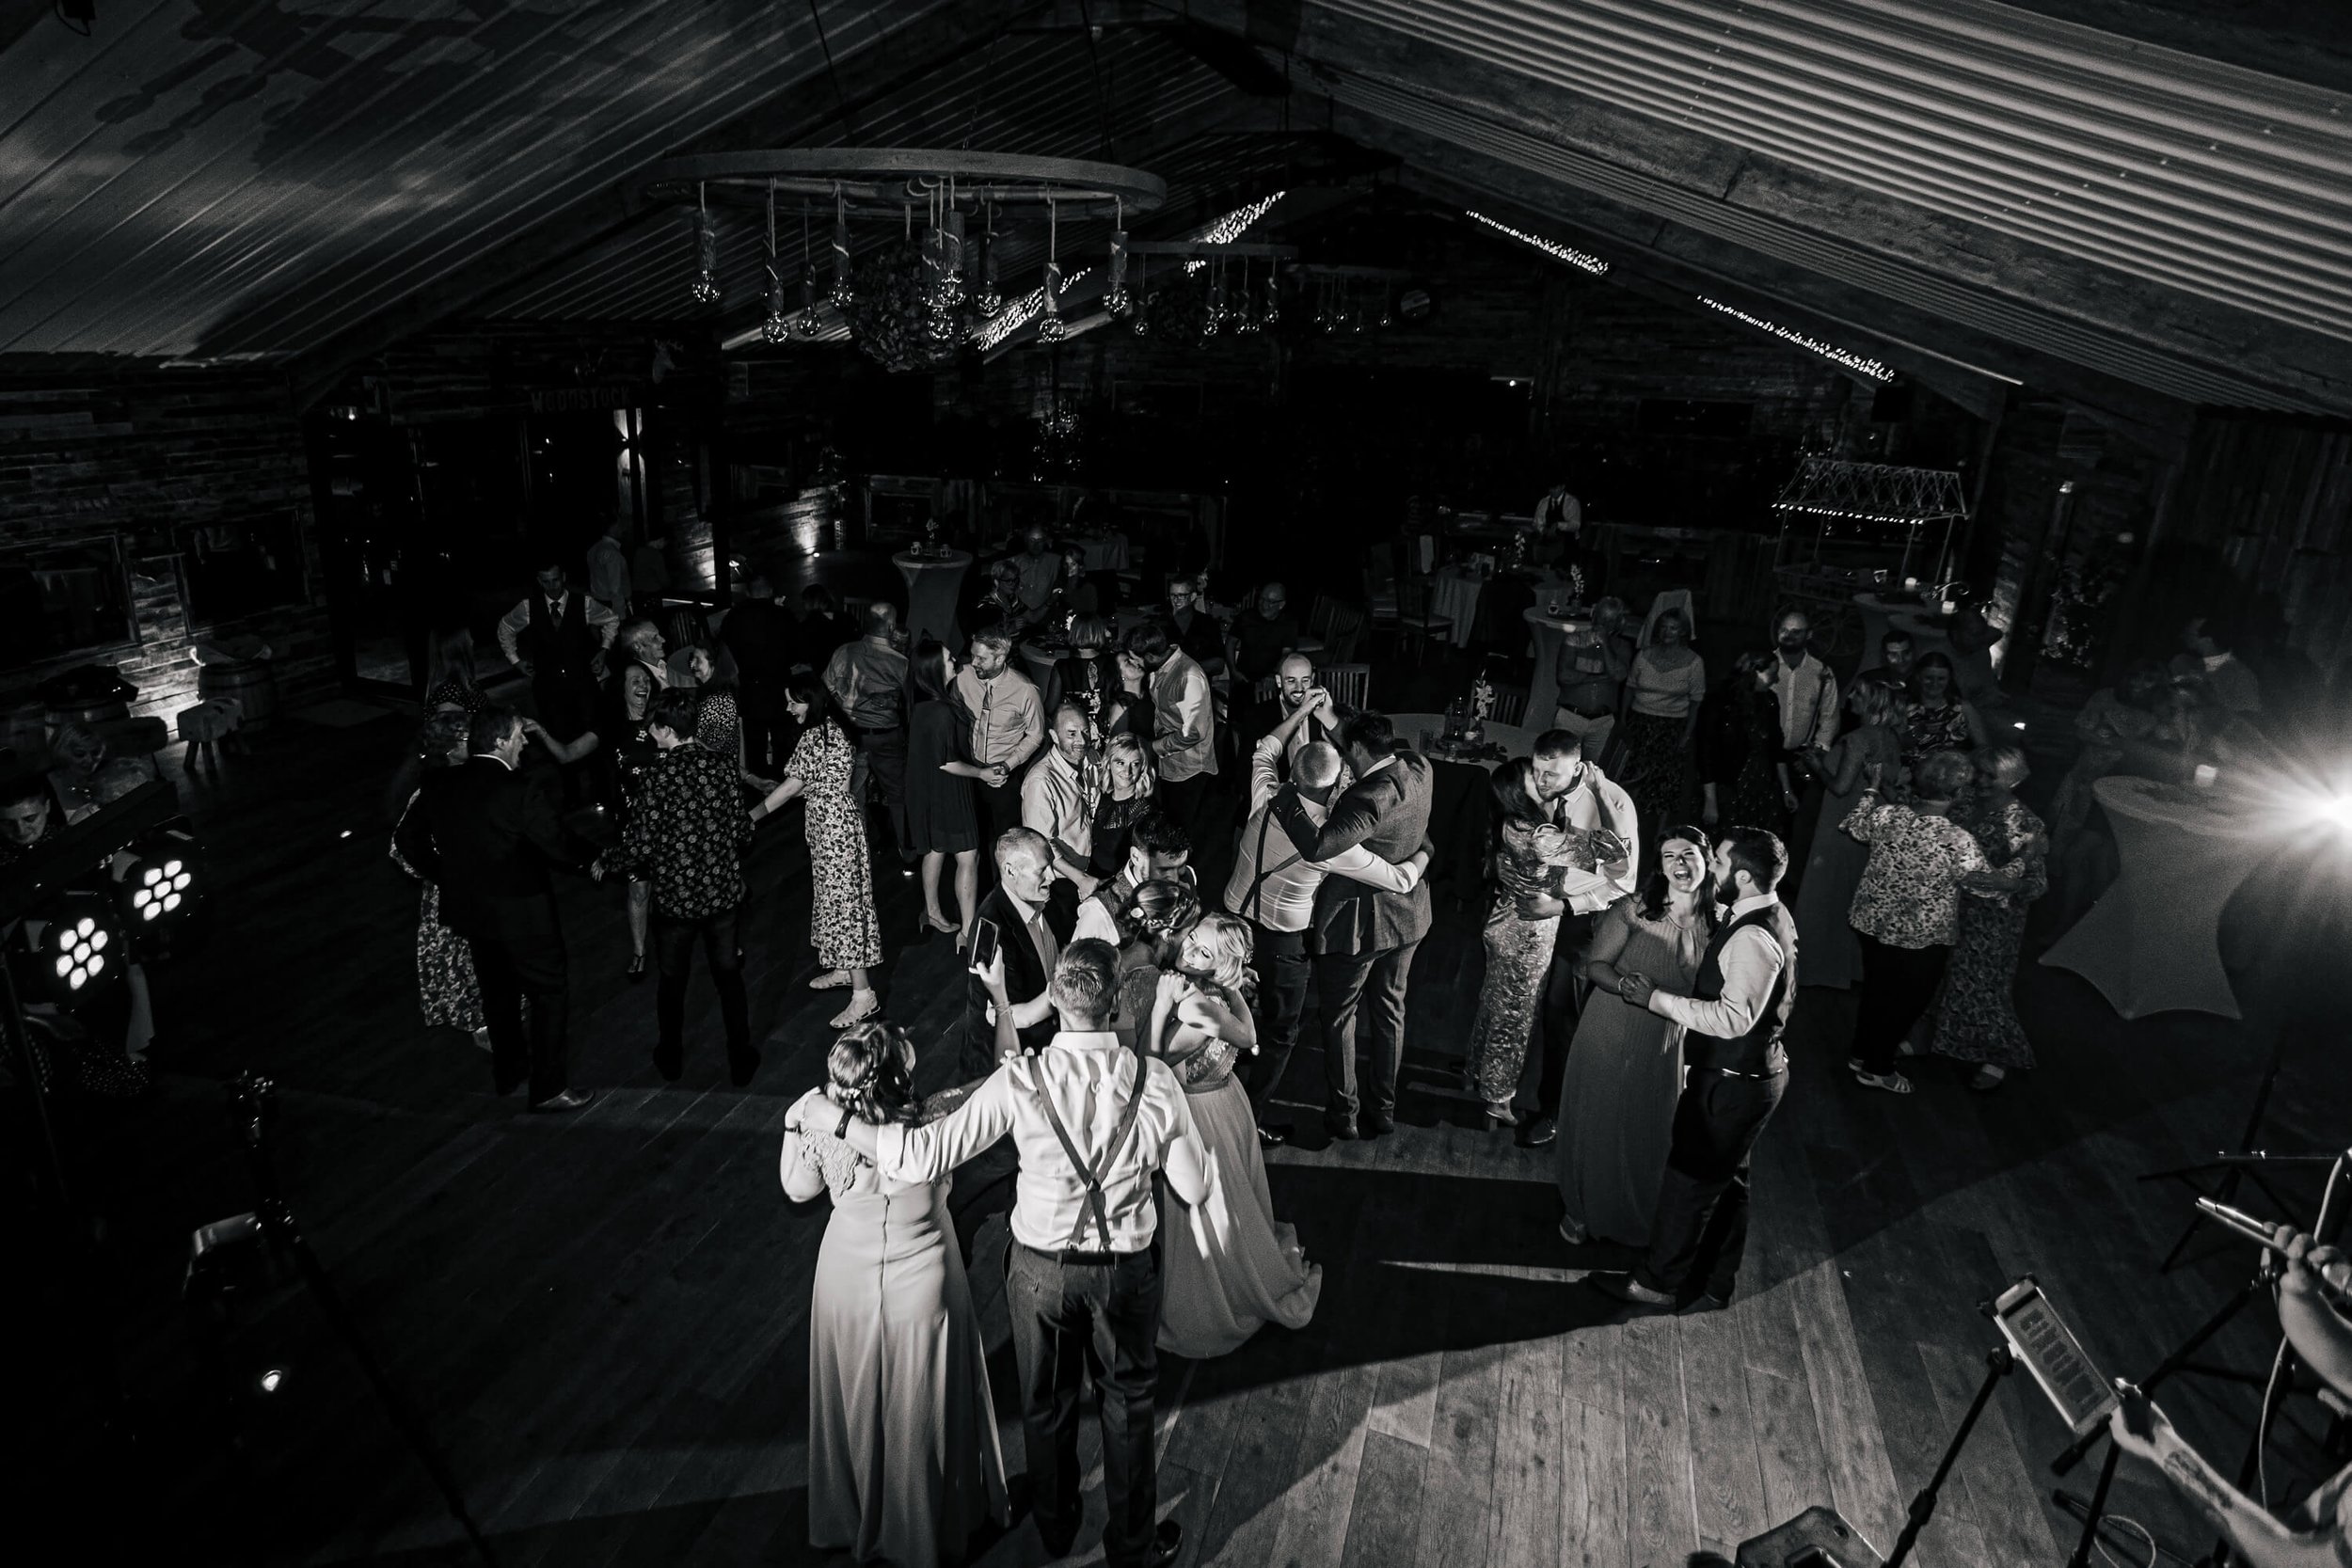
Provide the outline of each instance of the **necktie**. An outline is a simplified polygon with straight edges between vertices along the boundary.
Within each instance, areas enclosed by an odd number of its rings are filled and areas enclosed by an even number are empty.
[[[1044,973],[1049,982],[1057,961],[1059,950],[1053,934],[1040,915],[1031,915],[1028,926],[1035,947],[1040,956]]]

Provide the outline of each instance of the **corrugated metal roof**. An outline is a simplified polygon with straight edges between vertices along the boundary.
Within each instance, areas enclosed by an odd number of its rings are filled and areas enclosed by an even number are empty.
[[[1863,0],[1319,0],[1328,9],[1390,27],[1620,108],[1703,133],[1860,187],[2190,293],[2337,335],[2352,336],[2352,113],[2344,96],[1979,0],[1938,0],[1934,6]]]
[[[0,352],[101,352],[157,356],[279,355],[312,345],[444,276],[483,249],[612,186],[627,174],[825,69],[813,15],[821,16],[836,58],[934,6],[928,0],[773,6],[751,0],[547,0],[534,6],[485,0],[244,4],[224,0],[109,0],[90,40],[41,20],[28,24],[0,58]]]

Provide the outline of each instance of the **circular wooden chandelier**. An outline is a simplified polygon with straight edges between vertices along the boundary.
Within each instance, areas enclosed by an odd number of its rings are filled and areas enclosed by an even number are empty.
[[[643,187],[649,198],[665,202],[719,198],[754,206],[774,194],[832,199],[857,215],[898,215],[910,206],[926,206],[944,198],[961,209],[1010,204],[1048,205],[1075,216],[1105,217],[1152,213],[1166,201],[1166,182],[1141,169],[1091,161],[971,151],[914,149],[800,149],[738,151],[668,158],[646,172]]]

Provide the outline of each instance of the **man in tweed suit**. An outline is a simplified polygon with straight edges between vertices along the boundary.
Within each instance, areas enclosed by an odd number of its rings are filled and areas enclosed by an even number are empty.
[[[1326,1032],[1327,1128],[1337,1140],[1360,1136],[1355,1050],[1359,1007],[1368,1011],[1369,1069],[1360,1111],[1360,1131],[1376,1136],[1393,1129],[1397,1075],[1402,1057],[1406,986],[1413,957],[1431,922],[1429,894],[1422,883],[1404,893],[1378,890],[1341,875],[1329,875],[1317,890],[1308,935]],[[1273,803],[1273,816],[1303,858],[1326,863],[1359,845],[1392,864],[1406,863],[1424,844],[1432,800],[1429,762],[1398,742],[1387,716],[1364,711],[1345,721],[1339,737],[1357,782],[1333,804],[1319,829],[1308,816],[1294,787],[1286,786]]]

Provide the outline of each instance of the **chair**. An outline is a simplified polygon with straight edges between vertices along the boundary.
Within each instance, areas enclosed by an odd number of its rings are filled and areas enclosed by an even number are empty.
[[[1367,612],[1375,629],[1387,629],[1393,626],[1398,610],[1393,548],[1386,544],[1375,544],[1366,547],[1366,564],[1363,570]]]
[[[1369,705],[1369,665],[1360,663],[1337,663],[1318,666],[1316,670],[1316,682],[1331,694],[1335,704],[1360,711]]]
[[[1432,615],[1429,611],[1430,588],[1426,578],[1409,577],[1398,581],[1398,609],[1396,623],[1400,642],[1410,641],[1414,647],[1416,665],[1422,660],[1430,638],[1451,638],[1454,624],[1451,618]]]
[[[1336,665],[1345,664],[1352,659],[1365,625],[1364,612],[1355,607],[1334,601],[1322,634],[1324,645],[1321,656],[1322,661]]]
[[[1279,688],[1279,678],[1276,674],[1259,678],[1253,685],[1253,698],[1256,703],[1263,704],[1272,701]]]
[[[1493,688],[1494,697],[1490,718],[1493,722],[1518,727],[1523,722],[1530,693],[1526,687],[1497,684]]]

